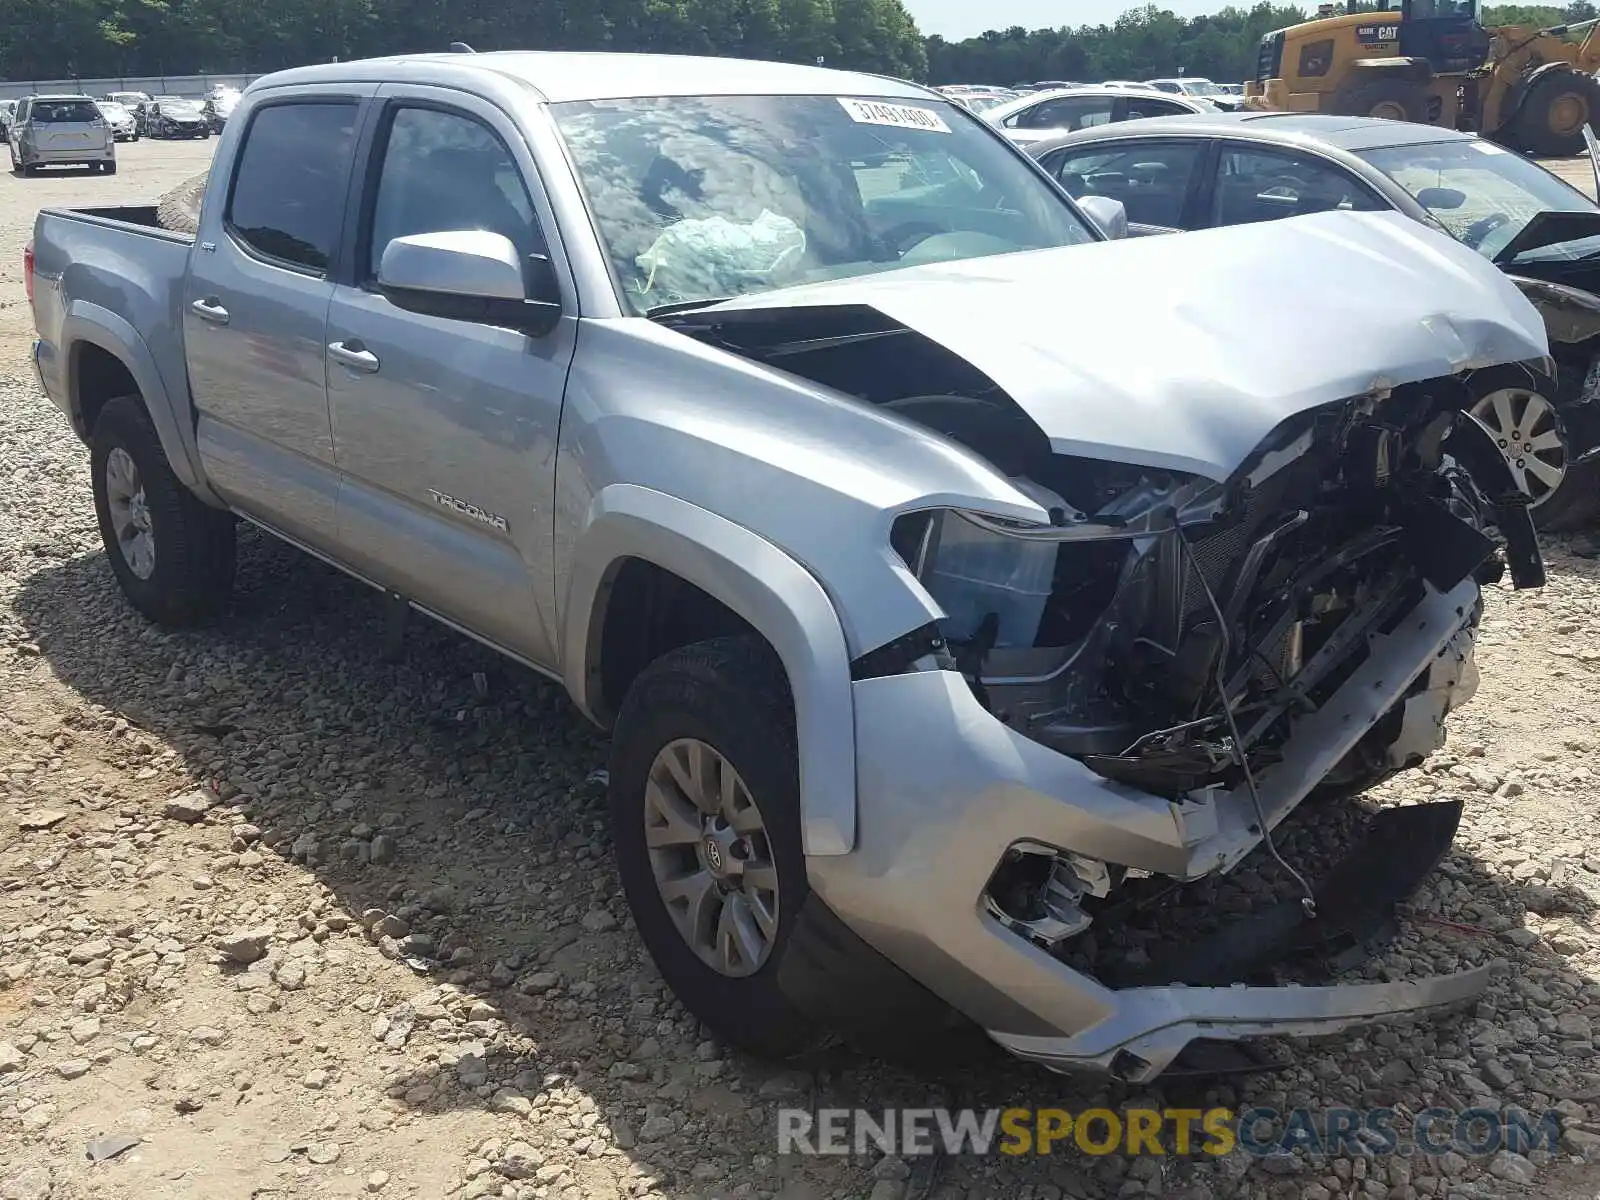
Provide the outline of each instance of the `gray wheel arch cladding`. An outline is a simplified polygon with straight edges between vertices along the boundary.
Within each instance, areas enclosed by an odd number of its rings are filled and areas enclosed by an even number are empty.
[[[224,507],[210,492],[200,467],[191,425],[185,437],[185,428],[176,418],[169,393],[153,355],[139,333],[126,320],[103,307],[74,300],[62,324],[60,340],[66,352],[60,381],[71,402],[73,419],[86,440],[94,432],[86,426],[79,405],[77,371],[77,349],[80,344],[91,344],[119,360],[134,380],[171,468],[181,483],[214,507]]]
[[[617,564],[628,558],[644,559],[689,581],[729,607],[769,641],[785,668],[795,705],[803,849],[807,855],[844,855],[854,848],[856,833],[855,733],[850,661],[843,629],[830,598],[815,577],[777,546],[731,521],[676,497],[632,484],[613,484],[597,492],[572,553],[562,621],[564,678],[575,703],[592,717],[596,711],[589,668],[598,657],[604,595]]]

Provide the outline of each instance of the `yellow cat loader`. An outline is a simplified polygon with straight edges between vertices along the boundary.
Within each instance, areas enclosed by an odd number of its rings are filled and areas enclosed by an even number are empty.
[[[1403,0],[1398,10],[1333,15],[1270,33],[1260,43],[1256,78],[1246,84],[1247,109],[1382,117],[1479,132],[1512,149],[1545,156],[1574,155],[1584,151],[1583,131],[1600,120],[1600,85],[1593,75],[1600,66],[1600,19],[1547,29],[1528,26],[1483,27],[1480,0]]]

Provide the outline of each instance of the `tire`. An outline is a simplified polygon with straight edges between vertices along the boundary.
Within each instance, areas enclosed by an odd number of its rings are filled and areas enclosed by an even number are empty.
[[[117,163],[114,161],[103,164],[103,173],[107,175],[115,175],[117,172]]]
[[[91,440],[92,485],[97,521],[113,573],[132,606],[156,623],[177,627],[197,625],[213,619],[225,606],[231,592],[235,566],[235,524],[232,515],[207,506],[176,479],[167,461],[154,428],[138,395],[110,399],[96,420]],[[119,539],[113,515],[115,485],[108,479],[108,464],[121,461],[119,455],[131,460],[142,495],[142,509],[153,547],[153,566],[142,562],[136,570]]]
[[[1535,500],[1529,512],[1537,529],[1548,532],[1568,531],[1584,526],[1600,512],[1600,459],[1574,464],[1575,453],[1571,450],[1561,408],[1566,396],[1546,394],[1555,391],[1547,382],[1533,380],[1525,371],[1514,368],[1481,371],[1472,376],[1473,413],[1488,426],[1499,441],[1509,443],[1513,432],[1536,437],[1553,432],[1560,441],[1559,454],[1536,452],[1546,465],[1559,465],[1564,474],[1552,491],[1536,477],[1528,483]],[[1501,429],[1508,415],[1515,427],[1531,414],[1535,417],[1536,429]],[[1516,462],[1510,445],[1505,446],[1509,457]],[[1496,408],[1496,397],[1504,398],[1503,406]],[[1525,467],[1531,454],[1521,459]]]
[[[1516,147],[1546,157],[1571,156],[1583,153],[1585,148],[1583,130],[1586,125],[1594,126],[1600,119],[1600,83],[1590,76],[1574,70],[1555,71],[1536,81],[1521,104],[1514,120],[1514,140]]]
[[[1366,83],[1358,84],[1336,94],[1331,111],[1337,115],[1368,117],[1415,122],[1423,122],[1425,98],[1414,85],[1398,79],[1388,80],[1381,79]]]
[[[783,995],[777,976],[801,906],[809,893],[801,842],[798,771],[792,702],[786,678],[773,651],[756,636],[738,636],[698,643],[670,652],[648,666],[631,686],[617,720],[611,745],[609,798],[614,847],[622,886],[642,939],[665,980],[688,1010],[726,1043],[765,1058],[788,1058],[818,1044],[820,1031]],[[685,738],[709,748],[736,771],[764,827],[761,853],[751,853],[749,861],[763,860],[776,869],[777,916],[769,949],[757,969],[735,977],[707,963],[679,930],[658,885],[645,830],[647,812],[658,812],[647,798],[647,784],[660,754]],[[692,841],[657,852],[683,854],[706,871],[705,843]],[[733,900],[712,898],[714,921]]]
[[[158,224],[164,229],[176,232],[192,234],[197,233],[201,207],[208,178],[208,172],[191,178],[177,188],[161,197],[158,202]]]

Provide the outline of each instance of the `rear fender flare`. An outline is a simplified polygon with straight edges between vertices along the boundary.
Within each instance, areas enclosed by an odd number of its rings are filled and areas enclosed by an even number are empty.
[[[781,549],[751,531],[709,511],[666,494],[632,484],[604,487],[592,500],[587,521],[573,549],[563,624],[565,682],[576,704],[593,718],[601,705],[595,691],[607,591],[619,565],[628,558],[643,559],[680,576],[729,607],[769,641],[785,668],[794,702],[804,851],[808,856],[848,854],[854,847],[856,835],[855,731],[849,657],[843,630],[833,603],[815,577]]]
[[[81,342],[95,345],[118,359],[131,373],[173,472],[184,485],[209,504],[225,507],[210,491],[201,468],[192,425],[181,423],[153,356],[142,336],[128,321],[102,306],[76,299],[70,305],[63,322],[60,339],[66,355],[62,367],[73,425],[85,440],[91,436],[79,404],[76,349]]]

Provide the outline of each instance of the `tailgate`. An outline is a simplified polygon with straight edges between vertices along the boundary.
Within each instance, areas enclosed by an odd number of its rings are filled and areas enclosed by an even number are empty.
[[[70,122],[64,123],[37,124],[33,126],[33,141],[39,150],[49,152],[61,152],[103,149],[108,132],[105,122],[94,124],[87,122]]]

